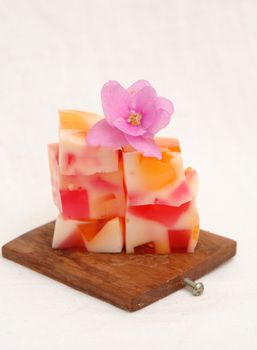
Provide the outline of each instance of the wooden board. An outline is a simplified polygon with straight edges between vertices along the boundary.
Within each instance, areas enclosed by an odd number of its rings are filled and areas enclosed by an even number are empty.
[[[134,311],[142,308],[158,300],[183,287],[183,278],[188,277],[194,280],[204,275],[236,254],[236,241],[201,230],[200,238],[195,254],[150,255],[106,254],[84,253],[74,249],[66,250],[55,250],[50,247],[55,223],[51,222],[17,238],[2,247],[2,253],[5,258],[12,260],[74,288],[108,302],[128,311]]]

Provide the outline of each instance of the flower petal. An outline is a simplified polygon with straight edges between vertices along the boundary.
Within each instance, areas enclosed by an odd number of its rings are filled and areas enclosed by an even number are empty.
[[[153,103],[150,103],[144,106],[144,110],[142,114],[142,118],[141,123],[144,128],[147,129],[154,123],[158,116],[158,115],[154,101]]]
[[[169,100],[165,98],[161,97],[158,97],[157,102],[157,108],[160,109],[166,110],[166,111],[171,114],[169,115],[173,114],[174,110],[174,108],[173,103]]]
[[[107,121],[104,119],[102,119],[93,126],[89,131],[86,137],[86,140],[89,146],[99,146],[109,147],[114,149],[118,149],[122,146],[127,144],[127,141],[124,136],[123,133],[116,128],[109,125]]]
[[[112,125],[113,121],[117,118],[124,118],[128,116],[130,109],[130,95],[118,82],[114,81],[110,81],[104,85],[101,92],[102,105],[104,113],[108,123]]]
[[[150,86],[146,86],[140,90],[134,95],[132,97],[131,105],[136,112],[141,114],[142,116],[142,120],[141,120],[143,128],[147,128],[151,125],[152,125],[156,117],[156,109],[155,107],[157,99],[157,95],[155,90]]]
[[[143,114],[144,111],[147,107],[150,103],[150,105],[156,102],[157,98],[157,95],[155,90],[150,86],[146,86],[140,90],[134,95],[132,97],[132,107],[135,111]]]
[[[139,80],[137,81],[130,86],[127,90],[131,95],[134,95],[135,94],[140,90],[146,86],[151,86],[151,85],[148,81],[144,80]]]
[[[148,129],[149,132],[154,135],[155,134],[168,125],[170,121],[170,115],[167,111],[160,109],[159,108],[157,115],[158,116],[155,120],[154,122]]]
[[[135,136],[125,135],[126,138],[129,144],[134,147],[137,151],[141,152],[144,156],[149,157],[154,157],[158,159],[162,159],[162,155],[160,150],[158,146],[157,146],[152,138],[144,138],[143,136],[133,137]]]
[[[130,124],[127,120],[122,118],[118,118],[113,121],[113,125],[126,134],[135,136],[142,135],[146,133],[146,131],[142,126],[138,125],[138,126]]]
[[[173,104],[171,101],[167,99],[162,97],[158,97],[156,104],[157,112],[157,116],[154,120],[152,124],[148,129],[150,133],[154,134],[156,133],[169,124],[171,115],[173,113],[174,109]]]

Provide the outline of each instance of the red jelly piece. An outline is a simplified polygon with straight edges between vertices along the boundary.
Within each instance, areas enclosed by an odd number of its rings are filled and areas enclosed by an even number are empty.
[[[155,254],[155,247],[154,242],[151,242],[141,245],[135,247],[134,249],[134,253],[137,254]]]
[[[61,198],[63,215],[68,218],[80,220],[89,218],[89,211],[88,198],[87,191],[84,189],[80,189],[76,190],[61,190],[60,193]]]
[[[168,230],[169,235],[170,251],[173,252],[187,252],[187,250],[191,234],[191,230]]]
[[[66,156],[66,161],[67,167],[71,166],[75,161],[75,156],[74,154],[68,153]]]
[[[78,231],[74,231],[60,244],[58,248],[62,249],[71,248],[75,248],[73,247],[79,248],[85,250],[86,250],[86,248],[83,239],[81,235]]]
[[[150,220],[156,221],[165,226],[170,227],[177,221],[181,214],[185,212],[188,208],[190,204],[190,202],[188,202],[178,207],[174,207],[165,205],[156,204],[152,205],[132,206],[128,208],[128,211],[132,214],[139,217]]]

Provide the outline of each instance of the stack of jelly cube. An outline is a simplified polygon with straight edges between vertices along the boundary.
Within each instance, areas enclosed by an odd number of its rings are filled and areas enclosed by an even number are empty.
[[[53,243],[53,248],[64,248],[77,247],[92,252],[120,252],[123,248],[124,242],[125,195],[124,190],[121,151],[98,147],[91,147],[86,144],[86,134],[93,124],[100,118],[96,115],[87,113],[70,111],[62,111],[60,115],[59,145],[55,144],[49,145],[48,150],[51,174],[53,195],[55,203],[61,213],[56,221]]]
[[[59,137],[59,144],[50,144],[48,149],[53,197],[60,213],[56,221],[53,243],[53,248],[78,248],[90,252],[119,253],[123,251],[130,253],[150,253],[167,254],[173,252],[193,252],[198,240],[199,232],[199,218],[195,202],[198,184],[196,171],[191,168],[184,169],[179,144],[176,139],[166,138],[160,138],[154,139],[162,151],[162,160],[144,156],[130,147],[126,147],[121,150],[115,150],[103,147],[92,147],[87,145],[86,138],[87,132],[101,117],[91,113],[72,111],[61,111],[59,117],[60,124]]]

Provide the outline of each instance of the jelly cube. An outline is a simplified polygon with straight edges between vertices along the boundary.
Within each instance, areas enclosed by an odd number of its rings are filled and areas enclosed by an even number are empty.
[[[199,218],[195,200],[198,180],[196,171],[189,167],[185,172],[186,181],[188,182],[189,191],[194,199],[184,203],[179,206],[171,206],[160,204],[153,204],[134,206],[128,206],[126,216],[126,249],[127,253],[138,253],[136,252],[147,253],[149,252],[162,254],[174,252],[193,252],[197,243],[199,235]]]
[[[199,222],[198,213],[194,201],[182,205],[179,207],[174,207],[159,205],[153,205],[129,207],[126,217],[126,249],[127,253],[136,253],[139,249],[145,253],[149,250],[149,244],[152,248],[152,253],[165,254],[172,252],[193,252],[198,240],[199,228]],[[169,214],[171,214],[171,218],[169,220]]]
[[[96,173],[92,175],[85,176],[77,175],[61,175],[58,163],[58,145],[49,145],[49,157],[52,182],[53,194],[56,204],[60,212],[66,217],[79,220],[90,220],[114,217],[121,216],[125,216],[126,203],[125,200],[125,194],[123,182],[123,175],[121,158],[119,162],[117,171],[110,173]]]
[[[127,191],[128,201],[128,205],[133,206],[155,204],[169,205],[175,207],[192,200],[192,196],[190,190],[184,171],[179,144],[176,139],[159,138],[155,140],[160,147],[162,152],[162,159],[160,160],[150,157],[145,157],[138,152],[125,149],[123,154],[125,183]]]

